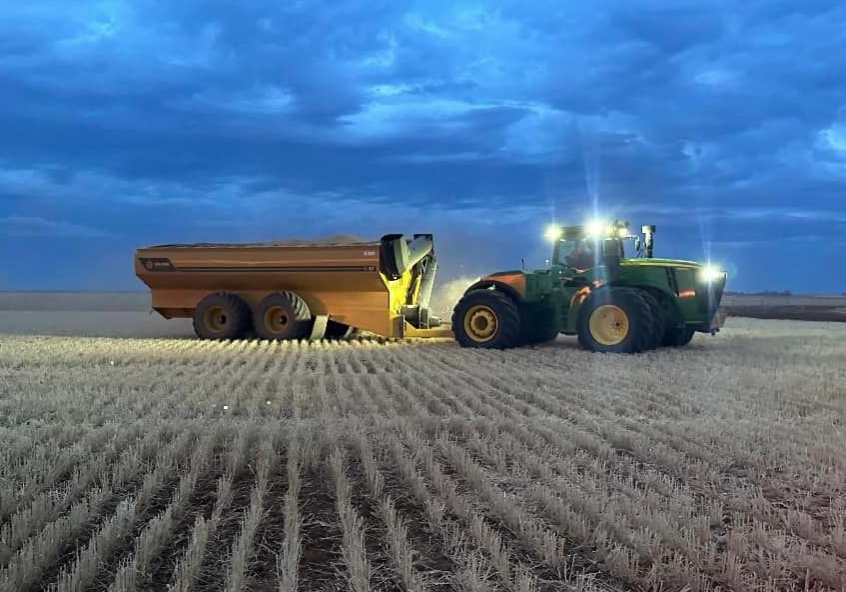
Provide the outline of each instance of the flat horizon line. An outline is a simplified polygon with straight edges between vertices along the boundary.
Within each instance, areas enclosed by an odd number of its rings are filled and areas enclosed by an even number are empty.
[[[62,289],[18,289],[14,290],[6,289],[0,289],[0,294],[18,294],[27,293],[50,294],[141,294],[150,293],[150,289],[130,290],[84,290]],[[769,291],[765,290],[757,291],[735,291],[727,292],[724,296],[731,296],[735,295],[746,296],[800,297],[805,296],[811,297],[815,296],[820,297],[846,297],[846,292],[840,293],[829,293],[793,292],[786,294],[773,290]]]

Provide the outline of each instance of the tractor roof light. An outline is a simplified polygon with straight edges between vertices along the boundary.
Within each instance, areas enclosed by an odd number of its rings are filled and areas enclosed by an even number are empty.
[[[585,229],[588,236],[595,237],[599,237],[603,236],[607,234],[610,226],[607,221],[599,220],[594,220],[589,222],[585,225]]]

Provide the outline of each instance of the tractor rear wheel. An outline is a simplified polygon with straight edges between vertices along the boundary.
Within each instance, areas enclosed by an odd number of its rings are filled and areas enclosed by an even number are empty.
[[[478,289],[466,293],[457,304],[452,314],[452,325],[456,340],[463,347],[504,349],[520,345],[520,315],[517,305],[506,295],[498,291],[486,289]]]
[[[256,332],[260,338],[271,340],[284,340],[301,339],[310,334],[312,322],[311,313],[307,304],[300,296],[292,292],[283,291],[268,295],[260,301],[253,312],[254,324]]]
[[[219,292],[207,296],[200,301],[193,314],[193,324],[196,335],[203,339],[213,339],[218,340],[239,339],[246,336],[251,327],[251,321],[249,307],[242,299],[232,293]]]
[[[677,328],[671,327],[666,330],[663,336],[663,345],[669,347],[682,347],[688,345],[691,341],[695,333],[695,330],[686,328]]]
[[[593,292],[584,303],[580,313],[578,325],[578,340],[583,347],[595,352],[622,353],[639,353],[648,349],[654,336],[654,311],[642,296],[643,292],[634,288],[620,287],[612,287]]]

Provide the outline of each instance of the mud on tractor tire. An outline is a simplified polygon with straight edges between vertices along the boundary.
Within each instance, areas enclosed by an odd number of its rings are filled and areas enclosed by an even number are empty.
[[[261,300],[253,312],[253,317],[256,333],[260,338],[270,340],[293,340],[305,338],[311,333],[312,325],[311,313],[307,304],[300,296],[292,292],[283,291],[270,294]]]
[[[457,304],[452,314],[452,325],[456,340],[463,347],[502,349],[515,347],[520,344],[520,315],[517,305],[507,296],[501,292],[488,289],[478,289],[466,293]]]
[[[649,349],[656,339],[654,311],[640,289],[624,287],[612,287],[593,292],[587,299],[581,309],[578,324],[578,340],[583,347],[593,352],[620,353],[640,353]]]
[[[219,292],[207,296],[200,301],[193,314],[193,326],[196,335],[203,339],[226,340],[244,338],[251,329],[251,317],[248,305],[239,297],[231,293]]]

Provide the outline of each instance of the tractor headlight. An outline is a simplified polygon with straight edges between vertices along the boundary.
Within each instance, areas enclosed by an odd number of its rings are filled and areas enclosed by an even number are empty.
[[[560,226],[555,225],[551,225],[545,230],[545,235],[546,239],[552,242],[558,241],[562,236],[562,230]]]
[[[699,273],[701,280],[707,283],[713,283],[719,281],[724,276],[724,272],[719,266],[708,265],[703,268]]]

